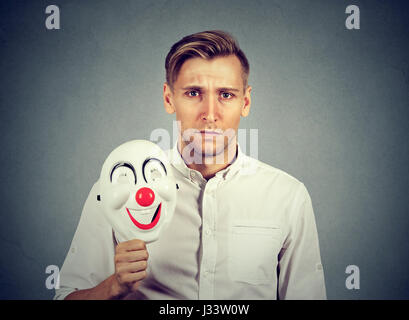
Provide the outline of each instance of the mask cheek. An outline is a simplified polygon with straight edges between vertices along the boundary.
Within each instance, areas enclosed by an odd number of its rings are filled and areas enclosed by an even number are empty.
[[[155,185],[155,190],[160,196],[164,201],[169,201],[173,200],[174,196],[174,194],[173,196],[174,190],[172,188],[176,189],[176,187],[175,185],[171,183],[170,179],[166,177],[164,177],[156,184]]]
[[[130,189],[128,185],[117,185],[110,188],[109,192],[106,192],[105,195],[106,199],[103,201],[106,201],[106,205],[109,209],[113,210],[117,210],[124,206],[127,201],[128,201],[130,193]]]

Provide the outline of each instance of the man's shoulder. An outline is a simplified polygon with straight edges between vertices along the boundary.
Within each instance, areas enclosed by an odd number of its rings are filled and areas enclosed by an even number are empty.
[[[261,178],[268,183],[273,183],[273,182],[278,184],[282,187],[286,187],[298,189],[304,186],[303,182],[289,173],[283,170],[261,161],[252,157],[246,156],[245,159],[245,167],[251,168],[256,170],[249,170],[249,172],[254,172],[254,175]]]

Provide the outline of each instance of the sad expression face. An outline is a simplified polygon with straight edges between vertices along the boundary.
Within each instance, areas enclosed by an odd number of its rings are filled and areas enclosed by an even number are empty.
[[[105,216],[112,226],[116,237],[119,242],[135,239],[139,239],[149,242],[157,240],[161,230],[171,219],[175,207],[177,186],[165,153],[154,143],[144,140],[134,140],[123,144],[114,150],[107,158],[102,169],[100,179],[100,196],[99,196]]]

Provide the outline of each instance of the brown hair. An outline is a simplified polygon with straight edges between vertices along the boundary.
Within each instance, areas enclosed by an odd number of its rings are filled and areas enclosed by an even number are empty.
[[[218,30],[213,30],[211,31],[204,31],[186,36],[172,46],[166,57],[165,65],[166,73],[166,80],[169,86],[173,89],[173,84],[176,80],[179,72],[184,62],[190,58],[199,57],[206,59],[211,59],[215,57],[222,56],[235,55],[241,63],[243,71],[243,76],[244,88],[247,88],[247,81],[249,73],[249,64],[245,55],[232,35],[226,32]]]

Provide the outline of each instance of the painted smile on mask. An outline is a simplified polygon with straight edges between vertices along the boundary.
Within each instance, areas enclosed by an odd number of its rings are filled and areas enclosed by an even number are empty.
[[[141,223],[149,221],[149,217],[147,221],[146,217],[147,219],[150,215],[152,211],[150,210],[139,210],[126,208],[129,217],[135,226],[143,230],[148,230],[154,228],[157,224],[160,218],[161,214],[161,207],[162,203],[160,203],[156,209],[156,210],[150,222],[146,223]]]

